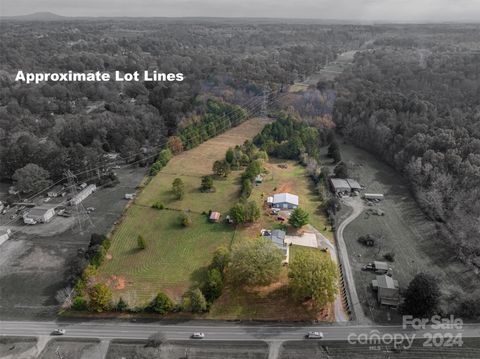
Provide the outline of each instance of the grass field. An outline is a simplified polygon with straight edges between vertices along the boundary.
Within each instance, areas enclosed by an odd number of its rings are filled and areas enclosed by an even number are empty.
[[[334,319],[329,307],[318,309],[312,307],[307,304],[300,303],[295,301],[290,294],[288,286],[287,267],[284,267],[278,281],[266,287],[251,288],[247,289],[235,286],[227,282],[222,295],[213,305],[209,313],[207,313],[207,318],[212,319],[236,319],[247,320],[251,319],[262,320],[273,320],[300,321],[316,319],[323,321],[330,321]],[[297,246],[290,247],[290,257],[292,261],[297,254],[306,251],[319,251],[323,255],[329,255],[316,249]]]
[[[201,193],[198,189],[202,175],[211,174],[213,161],[224,158],[227,149],[254,137],[268,121],[263,119],[251,119],[233,129],[173,158],[168,164],[142,191],[127,211],[121,222],[115,229],[112,235],[112,244],[105,262],[100,268],[96,279],[106,282],[112,288],[115,300],[121,296],[131,305],[144,305],[161,289],[175,300],[179,300],[182,294],[201,277],[204,268],[209,264],[213,252],[218,246],[231,244],[234,232],[234,228],[221,224],[210,224],[202,213],[210,209],[225,212],[238,197],[240,171],[231,174],[227,180],[215,181],[216,193]],[[185,198],[180,201],[174,200],[171,191],[171,183],[175,177],[180,177],[185,182],[186,192]],[[178,219],[181,210],[191,210],[192,227],[184,228],[180,226]],[[151,204],[158,201],[164,202],[165,206],[178,210],[156,210],[151,208]],[[147,243],[147,249],[137,250],[137,235],[142,235]]]

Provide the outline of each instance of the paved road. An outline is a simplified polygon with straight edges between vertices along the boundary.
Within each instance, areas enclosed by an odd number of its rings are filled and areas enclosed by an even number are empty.
[[[343,268],[344,278],[350,297],[350,305],[356,321],[360,324],[370,324],[371,320],[366,317],[358,297],[353,276],[352,270],[350,265],[348,253],[343,234],[345,228],[363,212],[363,201],[358,197],[344,197],[341,202],[352,208],[352,212],[345,220],[340,223],[336,232],[336,238],[339,257]]]
[[[185,322],[176,324],[152,323],[132,323],[116,320],[95,321],[73,322],[7,321],[0,321],[0,335],[15,336],[36,336],[41,337],[48,336],[56,328],[63,328],[67,331],[65,337],[78,338],[97,338],[103,340],[116,338],[121,339],[146,339],[153,333],[162,332],[169,340],[179,340],[188,339],[194,331],[204,332],[207,340],[226,340],[230,341],[243,340],[263,340],[270,341],[302,340],[307,332],[314,330],[323,332],[326,340],[345,341],[352,334],[367,334],[378,331],[379,335],[388,334],[397,334],[410,335],[415,334],[417,338],[427,332],[460,334],[464,337],[480,337],[480,324],[464,324],[462,329],[458,330],[454,329],[436,330],[429,329],[425,330],[404,329],[400,326],[375,326],[341,325],[296,326],[292,325],[238,325],[226,322]]]

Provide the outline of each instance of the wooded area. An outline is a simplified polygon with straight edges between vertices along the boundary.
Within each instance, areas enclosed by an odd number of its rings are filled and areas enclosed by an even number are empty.
[[[460,259],[478,265],[480,250],[480,53],[472,50],[472,31],[467,28],[442,30],[422,42],[422,37],[388,38],[375,42],[375,49],[356,54],[354,66],[342,75],[335,105],[334,119],[341,133],[356,144],[374,153],[407,177],[417,200],[427,215],[438,222],[438,240],[447,239]]]
[[[345,49],[358,46],[368,35],[366,31],[357,33],[354,26],[321,26],[293,24],[258,23],[230,23],[199,21],[182,21],[174,24],[167,20],[87,20],[51,22],[3,22],[0,38],[0,142],[0,179],[10,181],[16,171],[31,163],[38,165],[50,180],[55,181],[63,177],[64,171],[83,172],[83,179],[97,174],[92,170],[105,164],[105,154],[115,152],[128,161],[136,161],[143,165],[151,163],[166,139],[184,129],[182,140],[194,143],[201,141],[193,130],[198,122],[210,122],[204,115],[215,111],[207,100],[213,98],[233,104],[246,104],[246,110],[256,110],[260,107],[258,99],[265,89],[277,90],[311,73]],[[25,72],[80,72],[99,71],[103,72],[157,70],[163,72],[182,72],[185,76],[185,81],[172,83],[156,82],[95,82],[22,84],[13,81],[19,68]],[[208,128],[205,132],[210,134],[216,129]]]

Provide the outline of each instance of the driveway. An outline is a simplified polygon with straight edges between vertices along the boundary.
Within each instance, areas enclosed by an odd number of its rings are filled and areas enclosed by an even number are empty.
[[[360,197],[345,197],[340,201],[344,204],[352,208],[352,211],[347,218],[340,223],[335,236],[338,249],[338,255],[343,268],[344,280],[347,287],[350,298],[350,305],[355,317],[356,321],[361,324],[371,324],[371,321],[365,315],[357,293],[350,264],[346,245],[343,234],[345,228],[363,212],[364,203]]]

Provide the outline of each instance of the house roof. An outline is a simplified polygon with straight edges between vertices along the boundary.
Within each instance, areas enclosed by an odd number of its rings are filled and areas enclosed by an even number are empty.
[[[359,183],[356,180],[349,178],[346,180],[348,184],[351,188],[351,189],[355,190],[357,189],[361,189],[361,187]]]
[[[209,219],[212,220],[216,220],[220,219],[221,214],[218,212],[211,212]]]
[[[37,216],[41,216],[47,213],[48,211],[53,210],[53,207],[44,207],[38,206],[40,207],[35,207],[31,209],[28,213],[28,215]]]
[[[336,189],[345,189],[349,190],[351,188],[347,180],[339,178],[332,178],[330,179],[332,186]]]
[[[272,203],[274,204],[281,203],[288,203],[293,204],[298,206],[299,202],[299,200],[298,196],[293,194],[287,193],[280,193],[278,194],[274,194]]]
[[[390,277],[386,275],[379,275],[375,277],[378,285],[378,288],[383,288],[396,289],[395,281]]]
[[[9,235],[10,233],[10,231],[5,229],[0,229],[0,236]]]

